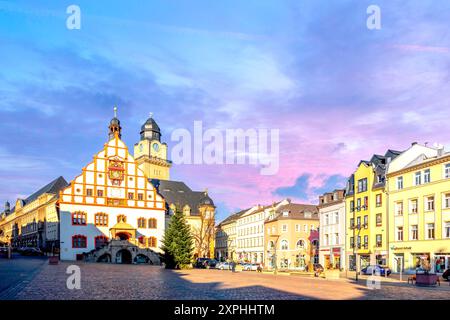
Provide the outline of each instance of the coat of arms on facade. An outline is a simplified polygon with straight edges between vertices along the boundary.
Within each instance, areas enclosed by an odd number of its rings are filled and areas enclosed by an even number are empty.
[[[120,185],[121,183],[124,179],[124,170],[125,172],[123,160],[122,161],[118,159],[110,159],[109,162],[108,169],[108,173],[109,177],[114,185]]]

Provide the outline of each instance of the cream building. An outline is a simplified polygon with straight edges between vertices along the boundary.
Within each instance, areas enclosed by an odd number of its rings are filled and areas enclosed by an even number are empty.
[[[264,223],[268,216],[276,211],[280,207],[291,202],[287,199],[269,206],[255,206],[240,216],[237,220],[236,226],[237,238],[236,240],[237,244],[236,252],[237,258],[240,262],[263,263],[265,258],[264,237]]]
[[[291,203],[283,203],[271,212],[265,221],[264,228],[265,232],[264,237],[265,266],[269,269],[274,269],[276,265],[278,269],[300,270],[301,271],[307,270],[314,263],[318,263],[319,237],[319,219],[317,206]]]
[[[230,216],[217,225],[216,229],[215,246],[215,256],[218,261],[236,261],[237,257],[236,252],[237,246],[236,241],[237,243],[237,221],[240,216],[251,209],[250,208],[241,211]]]
[[[345,254],[346,224],[345,191],[346,190],[337,190],[325,194],[319,197],[320,236],[319,263],[326,269],[332,268],[335,269],[345,269],[346,265]]]
[[[10,209],[10,204],[7,202],[5,206],[5,210],[0,216],[0,241],[4,243],[10,243],[14,248],[25,247],[33,247],[40,248],[41,250],[50,252],[59,247],[59,230],[58,226],[59,222],[57,202],[59,197],[59,191],[68,185],[63,177],[59,177],[37,191],[25,199],[17,199],[14,209]]]

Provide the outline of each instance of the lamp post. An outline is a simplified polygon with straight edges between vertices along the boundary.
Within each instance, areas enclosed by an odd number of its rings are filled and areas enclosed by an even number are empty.
[[[8,235],[6,236],[7,240],[8,246],[7,258],[10,259],[11,259],[11,246],[9,240],[10,236]]]
[[[355,259],[355,267],[356,275],[355,280],[358,281],[358,266],[356,254],[356,249],[355,240],[357,243],[356,238],[357,240],[356,236],[359,238],[361,230],[362,229],[361,224],[351,226],[352,230],[353,229],[354,238],[353,243],[353,255]],[[359,230],[358,231],[357,235],[355,235],[355,230]]]
[[[269,237],[273,237],[276,238],[273,248],[274,253],[273,251],[272,261],[272,265],[274,265],[274,275],[278,274],[277,273],[277,243],[280,236],[280,235],[273,234]]]

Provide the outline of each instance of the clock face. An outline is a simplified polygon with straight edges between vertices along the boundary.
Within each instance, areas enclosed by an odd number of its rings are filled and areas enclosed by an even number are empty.
[[[159,150],[159,144],[158,143],[154,143],[153,146],[154,151],[158,152]]]

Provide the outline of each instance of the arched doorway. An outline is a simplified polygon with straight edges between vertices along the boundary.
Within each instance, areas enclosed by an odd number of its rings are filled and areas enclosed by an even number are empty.
[[[135,258],[136,259],[134,259],[136,263],[141,264],[148,264],[150,261],[149,257],[146,257],[148,256],[142,254],[138,254]]]
[[[119,240],[129,240],[131,238],[131,234],[127,232],[119,232],[117,233],[116,234],[116,238],[119,238]]]
[[[111,262],[111,255],[108,253],[106,253],[104,254],[97,259],[97,262],[104,262],[108,263]]]
[[[130,251],[126,249],[122,249],[118,251],[116,255],[116,263],[127,264],[131,264],[132,262],[132,256]]]

